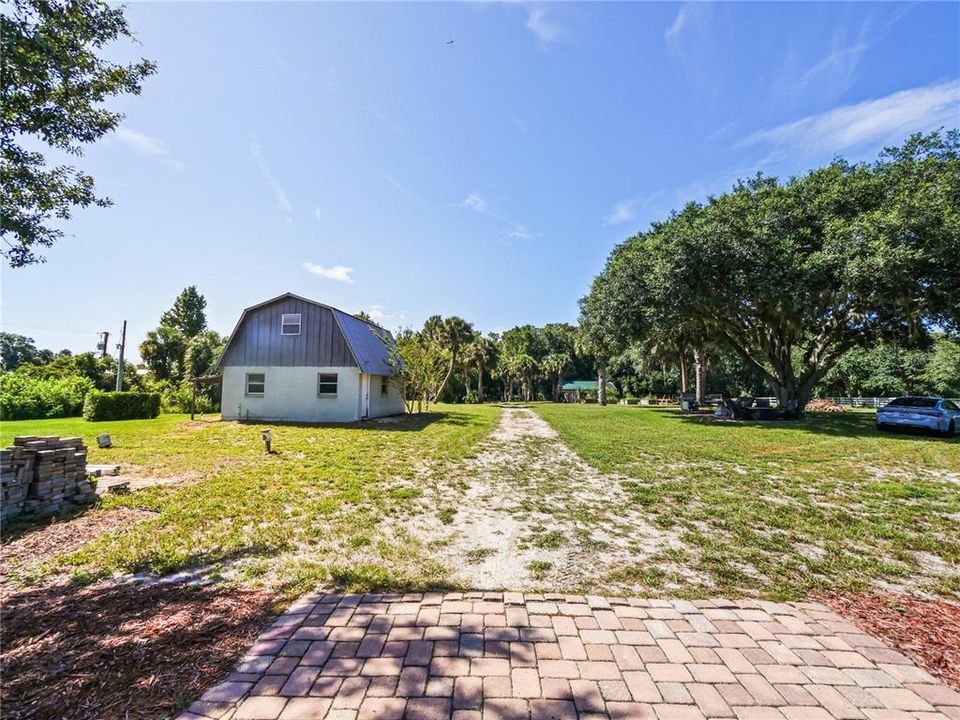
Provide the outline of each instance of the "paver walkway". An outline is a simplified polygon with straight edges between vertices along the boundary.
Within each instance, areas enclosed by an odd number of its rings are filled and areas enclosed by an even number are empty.
[[[179,720],[218,718],[237,720],[375,719],[544,720],[603,718],[655,719],[774,718],[782,720],[947,718],[960,719],[960,694],[941,684],[906,658],[824,607],[814,603],[780,604],[757,601],[678,601],[478,592],[422,595],[317,595],[303,598],[264,633],[225,682],[209,690]]]

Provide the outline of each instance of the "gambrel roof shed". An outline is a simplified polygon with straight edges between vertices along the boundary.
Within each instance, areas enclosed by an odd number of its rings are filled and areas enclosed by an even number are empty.
[[[246,308],[232,332],[217,364],[217,370],[229,365],[258,366],[357,366],[363,373],[390,376],[395,374],[395,368],[391,365],[389,348],[394,342],[392,334],[384,328],[327,305],[288,292],[282,295]],[[295,344],[278,342],[281,337],[280,325],[283,314],[298,314],[301,318],[303,340]]]

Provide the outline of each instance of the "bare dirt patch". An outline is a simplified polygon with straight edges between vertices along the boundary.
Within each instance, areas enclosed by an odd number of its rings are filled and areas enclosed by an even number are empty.
[[[434,549],[439,559],[451,568],[453,581],[472,588],[524,590],[547,589],[567,592],[590,587],[591,592],[631,591],[634,587],[630,580],[611,581],[611,572],[666,552],[681,557],[688,551],[674,531],[656,528],[644,512],[630,508],[621,483],[627,478],[601,473],[586,464],[560,440],[555,431],[529,408],[504,408],[498,426],[473,458],[431,474],[421,501],[421,513],[404,524],[404,530]],[[697,583],[698,575],[689,569],[685,581]]]
[[[886,640],[889,644],[916,662],[918,666],[960,691],[960,605],[943,600],[923,599],[907,595],[884,593],[831,595],[819,599],[835,611],[851,620],[868,633]]]
[[[74,551],[106,532],[120,529],[153,516],[153,512],[132,508],[117,508],[106,510],[93,507],[74,514],[55,516],[42,520],[35,524],[15,526],[4,538],[0,555],[0,587],[28,573],[33,569],[60,555]]]
[[[65,585],[51,585],[4,595],[3,651],[0,655],[0,701],[5,719],[16,720],[31,718],[61,718],[106,720],[170,716],[227,673],[240,654],[252,643],[273,613],[273,594],[262,590],[168,584],[145,587],[109,582],[81,588]]]
[[[156,486],[175,486],[199,481],[203,477],[197,473],[185,473],[177,475],[163,477],[143,476],[132,474],[121,474],[102,478],[98,486],[99,493],[102,483],[104,492],[109,492],[110,485],[126,482],[128,491],[133,492]]]

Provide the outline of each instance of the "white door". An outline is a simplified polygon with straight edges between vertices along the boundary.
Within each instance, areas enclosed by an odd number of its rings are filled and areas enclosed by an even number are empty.
[[[361,377],[361,419],[365,419],[369,417],[370,399],[370,395],[371,375],[362,372]]]

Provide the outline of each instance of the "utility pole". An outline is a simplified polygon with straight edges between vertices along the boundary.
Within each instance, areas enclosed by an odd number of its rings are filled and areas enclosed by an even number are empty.
[[[101,351],[101,359],[106,358],[108,353],[108,343],[110,332],[108,331],[104,331],[100,333],[101,341],[97,344],[97,349]]]
[[[119,345],[119,356],[117,369],[116,386],[116,391],[118,392],[122,391],[124,363],[124,356],[126,335],[127,321],[124,319],[122,329],[121,342]]]

